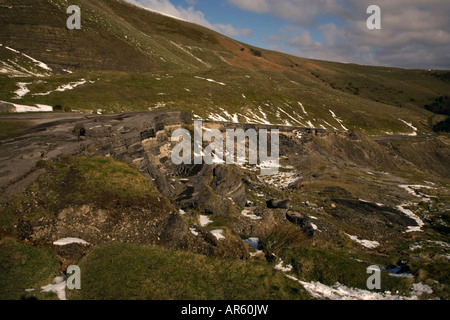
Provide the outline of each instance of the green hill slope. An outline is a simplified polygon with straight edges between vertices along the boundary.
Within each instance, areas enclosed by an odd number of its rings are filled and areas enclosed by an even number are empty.
[[[373,135],[413,135],[432,132],[433,126],[446,118],[423,108],[450,91],[447,71],[410,70],[354,65],[304,59],[276,52],[254,48],[198,25],[169,17],[118,0],[79,0],[72,3],[81,6],[82,30],[68,30],[66,26],[66,2],[61,0],[40,0],[31,2],[23,0],[7,0],[0,7],[0,69],[0,100],[27,105],[45,104],[53,106],[57,105],[85,112],[117,112],[162,109],[179,109],[193,112],[197,118],[227,121],[281,124],[340,130],[361,130]],[[44,64],[49,68],[42,70],[35,70]]]

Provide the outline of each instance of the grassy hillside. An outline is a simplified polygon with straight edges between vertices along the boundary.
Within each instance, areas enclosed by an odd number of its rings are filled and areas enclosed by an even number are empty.
[[[107,300],[124,299],[153,300],[266,300],[306,299],[310,297],[301,285],[290,280],[263,262],[246,262],[238,260],[226,260],[199,255],[186,252],[175,252],[153,247],[127,244],[108,244],[92,251],[80,261],[80,268],[84,269],[83,290],[69,291],[69,299],[102,299]],[[110,269],[105,273],[105,261],[114,261]]]
[[[82,30],[68,30],[64,24],[68,16],[65,12],[66,2],[59,0],[40,0],[32,5],[25,1],[13,1],[1,7],[0,58],[5,68],[0,78],[0,100],[29,105],[42,104],[53,106],[58,105],[80,111],[104,113],[156,109],[180,109],[190,111],[202,119],[281,124],[341,130],[361,130],[374,135],[430,133],[434,125],[446,119],[444,115],[438,115],[423,108],[440,97],[448,95],[450,88],[447,71],[407,70],[336,63],[304,59],[276,52],[254,48],[197,25],[171,18],[116,0],[76,0],[82,11]],[[38,65],[22,54],[47,64],[53,70],[40,70]]]

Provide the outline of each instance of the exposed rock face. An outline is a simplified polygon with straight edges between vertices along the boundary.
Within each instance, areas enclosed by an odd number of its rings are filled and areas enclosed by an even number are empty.
[[[199,228],[196,234],[192,233],[185,219],[180,216],[168,199],[164,198],[158,198],[159,200],[152,203],[138,203],[134,206],[122,206],[106,208],[99,208],[94,205],[70,206],[60,210],[55,218],[40,219],[36,221],[22,219],[18,225],[20,239],[33,243],[48,245],[59,239],[71,237],[85,240],[91,245],[96,245],[113,241],[140,243],[158,245],[171,249],[183,249],[207,255],[216,255],[235,258],[248,258],[248,251],[244,245],[232,238],[219,241],[209,232]],[[88,248],[83,245],[72,244],[67,247],[54,246],[61,259],[61,269],[66,268],[72,262],[77,260]]]
[[[410,226],[417,226],[417,222],[396,209],[388,206],[380,206],[376,204],[363,201],[356,199],[332,199],[333,202],[337,204],[336,208],[332,212],[334,217],[340,221],[358,228],[358,229],[368,231],[377,240],[386,240],[403,232]]]
[[[13,104],[1,101],[0,102],[0,112],[3,113],[12,113],[16,111],[16,109],[14,105]]]
[[[304,227],[308,224],[309,220],[310,219],[306,216],[298,212],[287,212],[286,215],[287,220],[303,228]]]
[[[214,166],[204,165],[201,171],[196,175],[190,178],[182,192],[176,198],[180,205],[186,207],[196,207],[203,208],[208,214],[228,215],[233,212],[237,212],[236,206],[243,207],[246,201],[246,197],[245,186],[239,174],[236,174],[232,167],[224,166]]]
[[[189,166],[184,165],[176,166],[170,160],[169,138],[171,131],[182,126],[191,121],[190,114],[182,112],[150,112],[103,116],[83,116],[73,115],[68,119],[63,117],[49,123],[45,123],[33,128],[21,137],[4,143],[5,148],[11,150],[10,158],[23,164],[17,172],[7,174],[4,183],[12,195],[17,184],[11,182],[33,168],[39,159],[52,159],[64,154],[100,154],[130,163],[145,175],[163,196],[150,203],[138,202],[131,204],[115,203],[113,198],[106,207],[95,203],[87,203],[83,205],[69,205],[59,210],[53,218],[41,218],[36,221],[24,218],[20,220],[17,231],[20,238],[34,243],[49,244],[58,239],[68,237],[80,238],[94,245],[111,241],[132,242],[160,245],[168,248],[185,249],[209,255],[244,258],[248,257],[248,249],[241,241],[229,236],[219,241],[209,232],[200,228],[195,234],[190,231],[188,224],[173,205],[202,208],[207,213],[226,215],[239,212],[238,207],[246,205],[245,186],[241,177],[228,167],[195,165]],[[78,251],[74,249],[74,253],[61,253],[66,256],[64,264],[72,259]],[[23,180],[30,184],[39,177],[39,173]],[[39,141],[47,141],[47,145],[42,145]]]
[[[316,239],[337,233],[343,225],[360,230],[360,237],[381,241],[402,235],[407,228],[417,225],[416,221],[390,206],[382,206],[354,199],[350,186],[341,187],[335,176],[344,166],[355,167],[360,163],[382,165],[390,156],[377,142],[357,139],[355,135],[341,135],[304,129],[300,137],[295,135],[296,128],[283,128],[280,137],[280,157],[289,165],[268,183],[252,169],[246,170],[233,165],[175,165],[171,160],[171,151],[174,144],[170,138],[174,130],[181,128],[192,129],[191,115],[185,112],[165,111],[108,115],[52,114],[41,115],[35,125],[17,137],[0,141],[2,152],[8,156],[0,159],[0,187],[5,203],[13,193],[22,192],[43,173],[35,166],[39,160],[55,159],[62,155],[102,155],[129,163],[143,174],[151,185],[161,193],[161,203],[140,203],[102,207],[95,203],[76,205],[70,204],[57,210],[54,217],[34,221],[23,219],[19,221],[17,231],[19,238],[38,243],[51,243],[60,237],[79,237],[93,244],[111,241],[138,242],[190,250],[206,254],[247,258],[248,250],[238,235],[253,236],[265,225],[275,220],[293,223],[310,238]],[[204,227],[191,228],[199,213],[219,216],[234,233],[219,240]],[[324,181],[317,194],[305,201],[299,189],[307,191],[308,185],[318,180]],[[263,125],[213,123],[214,128],[271,128]],[[317,159],[328,165],[314,167],[298,176],[299,169],[310,157],[312,163]],[[187,218],[179,215],[179,209],[194,212]],[[20,119],[27,115],[7,116]],[[297,212],[288,211],[291,205]]]

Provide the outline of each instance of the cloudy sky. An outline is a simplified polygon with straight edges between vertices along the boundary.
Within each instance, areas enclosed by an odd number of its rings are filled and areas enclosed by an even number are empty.
[[[406,68],[437,69],[450,69],[450,0],[213,0],[127,0],[154,10],[197,23],[220,32],[240,41],[259,47],[288,53],[307,58],[372,65],[392,66]],[[381,30],[369,30],[366,24],[371,15],[366,12],[370,5],[378,5],[381,10]]]

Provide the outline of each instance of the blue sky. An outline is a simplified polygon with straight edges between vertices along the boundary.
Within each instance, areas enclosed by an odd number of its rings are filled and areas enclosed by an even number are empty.
[[[444,0],[267,0],[126,0],[145,7],[200,24],[220,32],[235,39],[261,48],[281,51],[302,57],[359,64],[393,66],[407,68],[436,69],[450,69],[450,1]],[[381,30],[368,30],[366,22],[370,15],[366,12],[368,7],[373,4],[378,5],[381,10]]]

